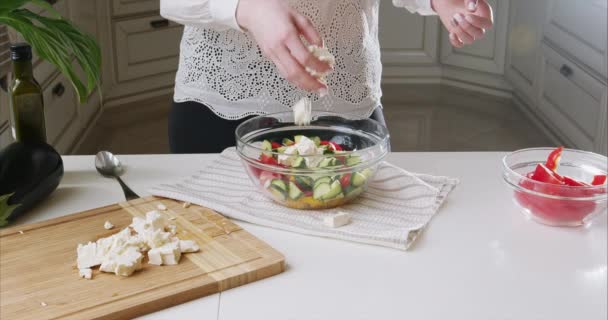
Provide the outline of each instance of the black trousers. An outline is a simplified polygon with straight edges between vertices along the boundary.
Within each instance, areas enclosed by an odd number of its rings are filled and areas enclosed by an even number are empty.
[[[199,153],[219,153],[229,147],[236,145],[235,131],[238,125],[252,117],[236,120],[226,120],[214,114],[209,108],[202,104],[195,102],[184,102],[182,103],[174,103],[170,112],[169,117],[168,129],[170,149],[172,153],[184,154]],[[370,118],[385,124],[382,108],[378,107],[374,111]]]

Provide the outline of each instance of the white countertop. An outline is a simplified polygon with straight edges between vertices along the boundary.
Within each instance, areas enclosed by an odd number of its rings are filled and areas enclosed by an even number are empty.
[[[394,153],[387,160],[410,171],[457,177],[462,182],[450,196],[446,204],[409,252],[322,238],[311,237],[238,222],[242,226],[283,253],[289,266],[283,274],[143,317],[143,319],[281,319],[349,319],[442,319],[553,320],[568,319],[604,320],[608,317],[607,304],[607,224],[605,215],[589,228],[551,228],[527,220],[512,204],[510,194],[500,175],[502,153]],[[16,222],[20,224],[43,220],[122,201],[124,197],[118,183],[97,175],[92,156],[64,156],[66,173],[61,186],[45,203]],[[212,159],[213,155],[156,155],[152,156],[120,156],[127,169],[124,180],[138,195],[145,196],[150,186],[190,174]]]

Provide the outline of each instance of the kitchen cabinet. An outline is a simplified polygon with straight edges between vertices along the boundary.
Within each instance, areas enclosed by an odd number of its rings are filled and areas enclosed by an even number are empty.
[[[50,63],[35,56],[33,57],[34,75],[42,87],[45,106],[45,121],[48,143],[52,145],[62,154],[70,153],[99,114],[101,110],[100,96],[98,92],[93,93],[85,103],[81,104],[73,87],[61,73]],[[95,0],[64,0],[54,3],[55,9],[63,15],[68,18],[82,30],[98,38],[97,19]],[[10,123],[8,94],[1,89],[0,97],[0,148],[13,141],[13,135]],[[10,32],[11,42],[19,41],[20,37],[14,32]],[[82,76],[82,70],[76,68],[78,74]],[[45,14],[42,10],[36,9],[38,13]]]
[[[530,1],[515,0],[512,3],[509,43],[507,54],[506,76],[513,85],[515,94],[526,111],[531,111],[535,118],[540,119],[547,132],[553,135],[557,143],[562,143],[572,147],[606,154],[607,103],[606,56],[607,48],[606,34],[607,0],[578,2],[562,0]]]

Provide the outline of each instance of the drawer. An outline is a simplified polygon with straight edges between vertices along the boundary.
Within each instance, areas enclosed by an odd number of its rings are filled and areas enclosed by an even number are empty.
[[[160,9],[160,0],[112,0],[112,14],[115,16],[120,16],[141,13],[159,11]]]
[[[48,86],[44,88],[43,93],[45,108],[45,116],[47,136],[48,143],[54,145],[68,127],[76,123],[77,115],[77,107],[76,103],[75,92],[71,84],[60,74],[50,82]]]
[[[603,128],[603,123],[601,119],[605,119],[606,86],[546,45],[543,48],[542,66],[541,95],[539,108],[541,112],[554,126],[557,130],[577,147],[586,150],[594,150],[595,146],[600,139]]]
[[[176,72],[179,61],[179,48],[183,28],[179,24],[171,22],[158,16],[116,22],[114,26],[116,58],[115,71],[118,82],[122,82],[170,72]]]
[[[607,77],[606,53],[607,41],[607,20],[608,0],[587,0],[583,1],[561,0],[549,0],[548,13],[545,28],[545,36],[556,45],[605,78]]]

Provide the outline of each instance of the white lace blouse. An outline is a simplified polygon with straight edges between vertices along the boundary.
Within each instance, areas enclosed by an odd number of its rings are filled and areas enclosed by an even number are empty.
[[[193,101],[205,104],[216,114],[225,119],[238,119],[251,115],[288,111],[292,105],[302,97],[307,95],[313,100],[313,110],[319,110],[368,116],[380,105],[381,92],[380,83],[382,69],[378,36],[378,15],[380,0],[286,0],[299,12],[309,17],[323,38],[325,44],[336,58],[335,70],[327,78],[329,94],[322,98],[298,89],[282,78],[271,61],[263,57],[252,37],[239,28],[235,16],[238,0],[161,0],[161,16],[185,25],[181,46],[180,61],[176,79],[174,100],[178,102]],[[410,12],[425,15],[434,14],[429,0],[392,0],[395,6],[407,8]]]

